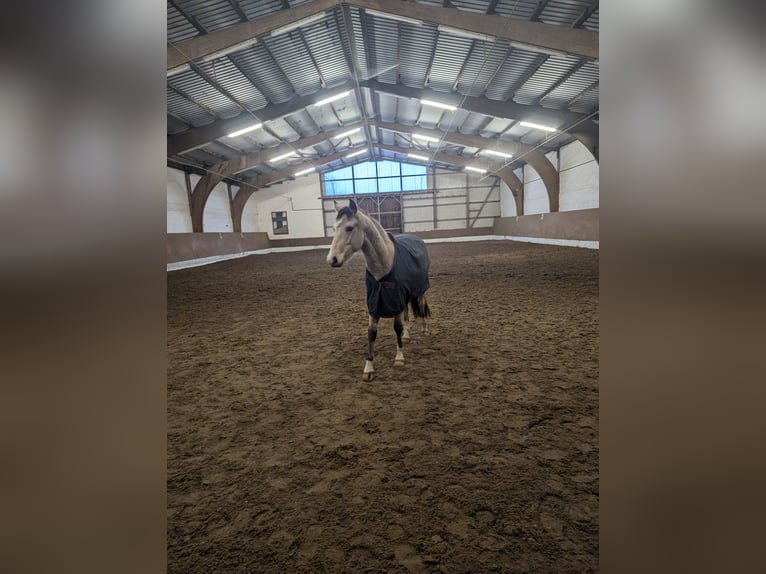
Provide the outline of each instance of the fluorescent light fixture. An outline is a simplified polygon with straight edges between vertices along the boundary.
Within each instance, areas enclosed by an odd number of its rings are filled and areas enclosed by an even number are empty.
[[[365,9],[365,12],[379,17],[397,21],[417,25],[421,25],[424,23],[420,20],[406,17],[395,14],[388,13],[370,9]]]
[[[301,176],[309,173],[315,171],[315,167],[312,166],[312,167],[299,171],[294,174],[294,176]]]
[[[255,130],[263,127],[263,123],[258,123],[248,127],[238,130],[227,135],[227,137],[233,138]]]
[[[250,38],[250,39],[243,41],[223,49],[207,55],[201,58],[201,62],[208,62],[249,47],[257,43],[257,38]]]
[[[431,142],[438,142],[439,140],[440,139],[431,136],[420,134],[412,134],[412,138]]]
[[[276,162],[297,155],[297,152],[293,151],[286,153],[273,158],[268,161],[272,162]]]
[[[187,71],[191,69],[189,64],[187,63],[174,68],[167,70],[167,77],[170,77]]]
[[[510,43],[512,47],[529,51],[543,54],[552,56],[563,57],[569,57],[570,55],[565,52],[546,48],[530,44],[515,41],[511,41]]]
[[[493,36],[454,28],[448,26],[438,25],[438,31],[444,33],[448,33],[452,35],[463,37],[471,39],[480,40],[489,42],[493,42],[497,39]]]
[[[520,125],[527,127],[538,129],[548,132],[554,132],[558,129],[551,127],[547,126],[530,122],[522,121],[521,120]]]
[[[363,128],[359,127],[354,129],[353,129],[333,137],[334,138],[343,138],[351,135],[358,132]]]
[[[349,90],[324,99],[314,103],[313,105],[318,107],[319,106],[341,99],[345,97],[352,92]]]
[[[464,169],[472,171],[483,174],[486,173],[487,170],[470,166],[464,166]]]
[[[457,110],[457,107],[452,105],[439,102],[431,101],[432,100],[421,99],[421,104],[435,107],[448,110],[453,111]]]
[[[367,152],[369,150],[365,148],[365,149],[360,150],[345,156],[345,159],[349,159],[363,154]]]
[[[486,149],[481,152],[483,153],[494,156],[505,158],[511,158],[513,154],[510,154],[493,150]]]
[[[323,19],[326,16],[325,12],[321,12],[297,21],[276,29],[270,32],[270,36],[274,37],[294,30],[319,20]]]
[[[424,156],[408,153],[408,157],[419,160],[424,161],[428,161],[429,158]]]

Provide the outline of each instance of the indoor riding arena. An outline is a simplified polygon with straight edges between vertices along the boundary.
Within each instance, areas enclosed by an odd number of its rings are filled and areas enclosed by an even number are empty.
[[[168,1],[167,318],[168,339],[167,558],[170,573],[400,572],[598,572],[598,366],[599,336],[598,3],[589,0],[313,1]],[[398,351],[393,317],[380,317],[376,338],[369,334],[370,286],[384,290],[401,279],[393,274],[406,234],[423,240],[428,256],[427,325],[409,309],[409,336]]]

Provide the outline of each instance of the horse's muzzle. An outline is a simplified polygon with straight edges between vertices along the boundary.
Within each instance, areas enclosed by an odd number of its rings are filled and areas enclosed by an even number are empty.
[[[343,262],[338,261],[337,257],[333,256],[330,262],[330,265],[333,267],[341,267],[343,264]]]

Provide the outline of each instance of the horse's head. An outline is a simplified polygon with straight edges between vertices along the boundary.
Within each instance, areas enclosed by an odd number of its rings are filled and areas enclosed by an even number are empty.
[[[334,267],[341,267],[345,261],[349,259],[353,254],[361,248],[364,242],[364,233],[361,227],[357,211],[357,207],[355,202],[351,200],[349,206],[341,208],[336,200],[335,207],[337,214],[334,226],[334,234],[333,239],[327,259],[328,264]]]

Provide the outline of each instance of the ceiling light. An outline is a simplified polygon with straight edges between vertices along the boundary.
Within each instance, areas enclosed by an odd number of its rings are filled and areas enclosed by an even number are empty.
[[[406,17],[395,14],[388,13],[370,9],[365,9],[365,12],[379,17],[411,24],[417,25],[421,25],[424,23],[420,20]]]
[[[470,166],[464,166],[464,169],[472,171],[483,174],[486,173],[487,170]]]
[[[524,121],[520,121],[520,125],[527,127],[539,129],[548,132],[554,132],[558,130],[556,128],[550,127],[543,125]]]
[[[345,156],[345,159],[349,159],[360,155],[365,153],[369,150],[365,148],[365,149],[360,150]]]
[[[187,63],[174,68],[167,70],[167,77],[170,77],[187,71],[191,69],[189,64]]]
[[[438,142],[439,140],[440,139],[434,137],[421,134],[412,134],[412,138],[415,139],[423,140],[433,142]]]
[[[299,171],[294,174],[294,176],[299,176],[307,174],[311,172],[315,171],[315,167],[312,166],[312,167]]]
[[[359,127],[354,129],[353,129],[333,137],[334,138],[343,138],[351,135],[359,131],[363,128]]]
[[[201,58],[201,62],[208,62],[214,60],[232,53],[237,52],[256,44],[258,40],[255,38],[251,38],[207,55]]]
[[[263,127],[263,123],[258,123],[248,127],[238,130],[227,135],[227,137],[234,138],[249,132]]]
[[[345,97],[352,92],[349,90],[324,99],[314,103],[313,106],[319,106],[341,99]]]
[[[563,57],[569,57],[570,55],[565,52],[546,48],[530,44],[515,41],[511,41],[510,44],[512,47],[529,51],[543,54],[552,56]]]
[[[489,42],[493,42],[497,39],[493,36],[454,28],[448,26],[438,25],[438,31],[444,33],[448,33],[453,35],[467,38],[472,39],[485,41]]]
[[[270,32],[270,36],[274,37],[291,31],[314,22],[323,19],[325,16],[325,12],[321,12],[311,16],[276,29]]]
[[[452,105],[433,101],[429,100],[421,99],[421,104],[431,106],[448,110],[453,111],[457,110],[457,107]]]
[[[486,149],[481,152],[483,153],[494,156],[505,158],[511,158],[513,154],[510,154],[498,151]]]
[[[273,158],[267,161],[275,162],[280,161],[289,157],[297,155],[297,152],[293,151],[286,153]]]
[[[424,161],[428,161],[429,158],[424,156],[408,153],[408,157],[419,160]]]

